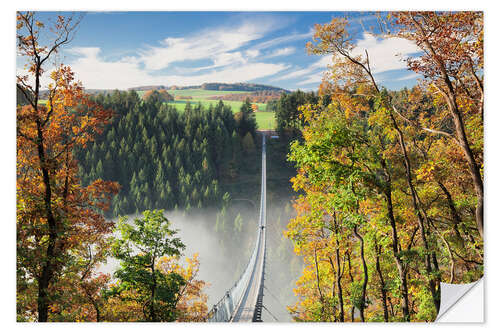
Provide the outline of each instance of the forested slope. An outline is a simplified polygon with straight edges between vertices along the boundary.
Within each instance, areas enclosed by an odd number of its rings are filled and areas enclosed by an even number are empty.
[[[88,184],[91,180],[100,179],[117,181],[121,186],[120,193],[114,197],[111,211],[114,216],[136,212],[153,207],[159,207],[167,209],[184,208],[189,211],[193,207],[199,208],[217,205],[221,200],[224,193],[220,190],[219,181],[220,177],[235,177],[238,172],[242,154],[254,149],[253,138],[255,127],[250,126],[245,122],[247,118],[240,116],[236,121],[230,108],[221,102],[204,110],[201,106],[187,107],[185,112],[180,113],[173,107],[153,99],[142,101],[136,92],[116,92],[112,95],[98,96],[96,101],[105,107],[114,110],[115,114],[111,122],[94,142],[76,152],[83,184]]]

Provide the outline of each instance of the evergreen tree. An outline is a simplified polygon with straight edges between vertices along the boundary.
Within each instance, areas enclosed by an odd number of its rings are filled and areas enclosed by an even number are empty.
[[[250,133],[247,133],[244,137],[242,141],[242,145],[245,152],[250,153],[251,153],[255,152],[256,148],[254,143],[253,138]]]

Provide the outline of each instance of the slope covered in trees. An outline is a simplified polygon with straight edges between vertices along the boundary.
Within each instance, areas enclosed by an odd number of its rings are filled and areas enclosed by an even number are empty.
[[[268,85],[249,83],[203,83],[200,87],[206,90],[212,90],[235,91],[258,91],[265,90],[281,92],[283,91],[285,92],[287,91],[281,88]]]
[[[207,98],[217,100],[221,99],[226,101],[244,101],[248,99],[253,103],[267,103],[279,99],[283,92],[279,91],[267,90],[259,90],[261,91],[256,91],[252,93],[247,93],[227,94],[220,96],[215,96]]]
[[[142,90],[156,90],[160,89],[173,90],[199,89],[217,91],[265,91],[288,92],[285,89],[268,85],[261,84],[238,82],[240,83],[222,83],[211,82],[207,83],[204,83],[200,85],[183,86],[173,85],[169,86],[161,85],[153,85],[132,87],[127,90],[141,91]]]
[[[168,209],[181,208],[200,208],[219,204],[223,194],[220,188],[220,179],[226,177],[234,177],[238,174],[241,154],[248,150],[254,149],[255,121],[251,122],[250,111],[243,107],[239,117],[235,118],[230,108],[219,102],[216,106],[205,109],[199,105],[194,107],[188,106],[182,114],[174,108],[155,99],[142,101],[134,91],[126,92],[116,92],[112,95],[98,96],[96,102],[116,111],[111,123],[96,140],[85,148],[77,151],[82,182],[86,184],[96,179],[114,180],[121,184],[121,192],[113,199],[111,212],[114,216],[141,211],[152,207]]]

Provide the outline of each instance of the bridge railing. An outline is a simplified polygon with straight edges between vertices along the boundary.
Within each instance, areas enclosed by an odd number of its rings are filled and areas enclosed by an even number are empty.
[[[244,271],[232,288],[228,290],[222,299],[216,304],[212,308],[207,317],[207,322],[228,322],[234,314],[236,308],[243,296],[252,274],[255,264],[260,241],[260,228],[257,234],[257,238],[252,255]]]

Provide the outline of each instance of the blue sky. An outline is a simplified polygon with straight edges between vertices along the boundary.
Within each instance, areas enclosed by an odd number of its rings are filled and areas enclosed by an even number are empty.
[[[299,88],[305,90],[317,89],[327,65],[332,61],[330,56],[307,55],[304,44],[312,38],[312,30],[315,23],[327,23],[335,16],[344,16],[346,12],[86,12],[74,40],[64,48],[59,60],[71,66],[86,88],[110,89],[114,88],[121,89],[142,85],[197,85],[206,82],[247,82],[267,84],[293,90]],[[374,23],[374,17],[368,13],[350,11],[351,31],[355,37],[357,46],[355,52],[369,51],[371,63],[377,78],[381,84],[392,89],[415,85],[417,76],[406,69],[406,65],[401,59],[418,51],[415,45],[401,39],[377,39],[363,30]],[[43,21],[58,14],[54,12],[38,13]],[[18,59],[18,72],[22,71],[22,59]]]

